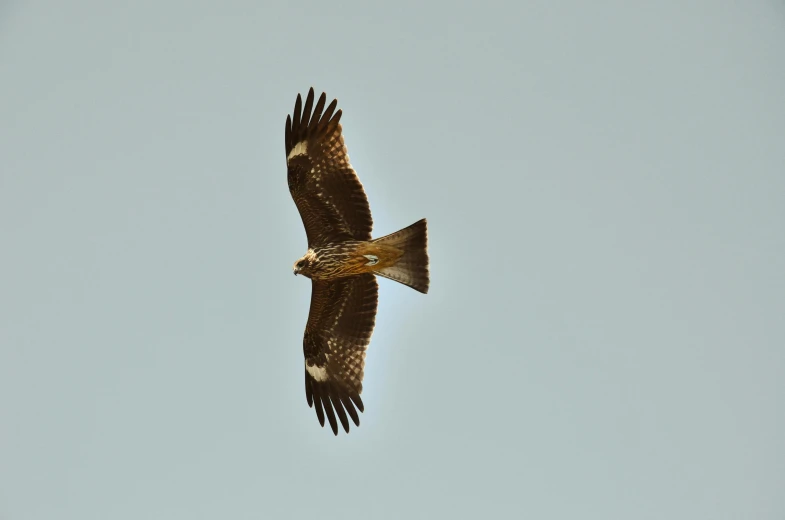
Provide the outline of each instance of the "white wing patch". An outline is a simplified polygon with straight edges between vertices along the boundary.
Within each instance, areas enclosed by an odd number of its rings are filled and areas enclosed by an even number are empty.
[[[320,367],[316,365],[310,366],[309,367],[306,361],[306,370],[317,382],[321,382],[327,380],[327,372],[326,367]]]
[[[294,146],[288,156],[287,161],[291,159],[292,157],[300,155],[307,155],[307,141],[301,141]]]

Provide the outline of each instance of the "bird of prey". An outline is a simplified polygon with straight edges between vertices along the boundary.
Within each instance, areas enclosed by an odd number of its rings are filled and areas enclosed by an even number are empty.
[[[288,186],[304,225],[308,244],[308,252],[294,264],[294,275],[300,274],[312,279],[312,290],[309,314],[304,333],[303,348],[305,359],[305,388],[308,405],[314,407],[320,424],[324,427],[326,415],[335,436],[338,432],[338,420],[349,433],[349,417],[359,427],[358,411],[364,411],[361,395],[366,351],[374,328],[378,294],[377,275],[397,281],[427,294],[429,286],[429,259],[427,251],[427,228],[425,219],[384,237],[372,239],[372,219],[368,200],[362,185],[350,163],[339,122],[343,111],[336,109],[337,99],[325,107],[326,96],[323,92],[314,106],[314,91],[311,87],[304,104],[298,93],[292,117],[287,116],[285,134]]]

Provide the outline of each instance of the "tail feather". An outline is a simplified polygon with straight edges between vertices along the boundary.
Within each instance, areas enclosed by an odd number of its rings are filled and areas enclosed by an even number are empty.
[[[402,255],[394,265],[374,271],[378,275],[397,281],[423,293],[427,293],[429,288],[429,259],[427,249],[427,227],[426,218],[415,223],[394,233],[374,240],[374,242],[395,247],[403,251]]]

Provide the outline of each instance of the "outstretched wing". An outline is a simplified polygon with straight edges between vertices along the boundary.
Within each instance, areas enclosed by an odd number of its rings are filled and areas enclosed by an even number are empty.
[[[359,417],[356,410],[362,412],[364,408],[361,397],[365,355],[374,328],[378,294],[378,284],[373,274],[368,273],[329,281],[312,281],[312,291],[310,311],[303,342],[305,361],[305,386],[308,405],[315,408],[320,424],[324,427],[325,413],[336,436],[338,431],[336,414],[347,434],[349,430],[348,414],[358,427]]]
[[[341,109],[335,112],[337,100],[333,100],[325,110],[326,95],[322,93],[314,108],[314,91],[311,87],[304,106],[298,93],[293,116],[287,116],[285,138],[289,189],[303,221],[307,236],[309,247],[350,239],[367,241],[371,239],[372,219],[367,197],[359,180],[349,161],[340,126]]]

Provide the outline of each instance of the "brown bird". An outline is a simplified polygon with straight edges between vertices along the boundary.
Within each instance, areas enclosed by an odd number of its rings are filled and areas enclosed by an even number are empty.
[[[312,280],[311,304],[303,341],[305,361],[305,388],[308,405],[315,408],[319,423],[324,426],[326,416],[335,435],[338,431],[337,419],[349,433],[348,415],[359,427],[358,411],[364,411],[361,395],[366,351],[374,328],[378,294],[377,275],[397,281],[427,294],[429,286],[429,259],[427,251],[427,231],[425,218],[384,238],[371,239],[372,219],[367,196],[349,160],[340,125],[341,110],[336,110],[337,100],[333,100],[325,109],[326,96],[323,92],[314,106],[314,91],[311,87],[303,108],[301,96],[297,96],[293,116],[286,119],[285,140],[289,189],[303,221],[308,241],[308,252],[294,264],[294,275],[301,274]]]

